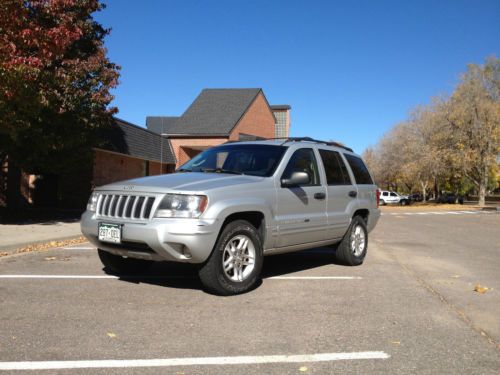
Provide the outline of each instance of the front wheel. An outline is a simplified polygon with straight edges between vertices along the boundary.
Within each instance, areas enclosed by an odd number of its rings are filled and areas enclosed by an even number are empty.
[[[367,252],[368,242],[368,233],[365,221],[361,216],[355,216],[352,220],[348,230],[336,250],[336,258],[347,265],[354,266],[361,265],[363,262]]]
[[[110,253],[104,250],[98,249],[98,254],[100,259],[106,270],[110,271],[115,274],[120,275],[130,275],[142,273],[148,270],[151,265],[152,265],[152,261],[143,260],[131,258],[126,258],[116,255]]]
[[[255,227],[248,222],[243,220],[237,220],[226,225],[221,234],[210,256],[206,262],[199,270],[199,276],[207,291],[219,295],[231,295],[243,293],[248,291],[255,287],[259,281],[263,262],[263,257],[262,246],[260,238]]]

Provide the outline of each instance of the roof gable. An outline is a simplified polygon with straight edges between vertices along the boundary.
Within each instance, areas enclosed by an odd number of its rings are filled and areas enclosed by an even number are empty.
[[[262,90],[258,88],[252,89],[204,89],[190,106],[184,113],[174,124],[166,130],[169,135],[223,135],[228,136],[232,130]]]

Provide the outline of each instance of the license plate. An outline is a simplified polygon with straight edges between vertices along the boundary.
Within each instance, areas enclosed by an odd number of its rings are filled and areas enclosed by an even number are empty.
[[[121,225],[118,224],[100,223],[98,225],[98,239],[101,241],[115,243],[121,243]]]

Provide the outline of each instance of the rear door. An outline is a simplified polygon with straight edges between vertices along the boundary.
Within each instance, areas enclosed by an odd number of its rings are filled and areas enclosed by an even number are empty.
[[[327,221],[328,223],[327,238],[341,238],[346,232],[350,223],[350,205],[355,204],[357,193],[356,188],[352,183],[344,161],[339,152],[320,148],[319,151],[326,177],[327,187]]]
[[[355,183],[357,187],[358,195],[357,195],[360,206],[364,208],[376,208],[376,191],[377,189],[368,170],[366,166],[360,157],[350,154],[344,153],[344,156],[350,167],[352,172],[355,179]]]
[[[294,171],[307,172],[310,176],[310,182],[301,186],[291,187],[277,187],[277,199],[276,218],[278,226],[279,235],[277,243],[277,247],[282,247],[320,241],[326,238],[327,219],[326,218],[326,187],[322,185],[315,153],[312,148],[303,148],[295,150],[292,155],[280,178],[289,178]]]

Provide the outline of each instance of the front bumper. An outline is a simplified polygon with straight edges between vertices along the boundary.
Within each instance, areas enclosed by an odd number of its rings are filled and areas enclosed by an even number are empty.
[[[105,218],[101,219],[97,217],[94,212],[85,211],[81,219],[81,231],[88,240],[98,248],[114,254],[134,258],[161,261],[173,261],[193,263],[202,263],[209,257],[217,239],[222,223],[216,219],[207,220],[195,219],[175,219],[171,218],[165,219],[154,218],[146,222],[135,222],[118,219]],[[98,240],[98,222],[122,224],[122,244],[115,244],[104,242]]]

